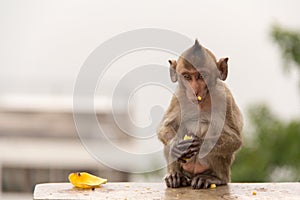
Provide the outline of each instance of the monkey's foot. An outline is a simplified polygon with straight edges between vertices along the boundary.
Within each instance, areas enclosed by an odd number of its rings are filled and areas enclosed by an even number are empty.
[[[172,172],[172,173],[167,174],[164,179],[166,183],[167,187],[176,188],[181,187],[182,185],[182,187],[190,185],[190,182],[188,178],[184,176],[180,173],[176,172]]]
[[[221,184],[221,180],[213,176],[200,174],[198,175],[197,175],[192,179],[191,186],[194,189],[201,189],[204,188],[202,189],[210,188],[208,187],[212,184],[219,185]]]

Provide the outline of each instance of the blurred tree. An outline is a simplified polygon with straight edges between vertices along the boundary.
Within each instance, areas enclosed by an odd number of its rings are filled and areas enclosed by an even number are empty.
[[[292,66],[299,70],[298,71],[299,75],[300,69],[300,30],[299,32],[290,30],[287,30],[282,28],[278,25],[273,25],[272,28],[271,33],[271,37],[276,44],[279,45],[282,56],[284,61],[285,61],[284,65],[284,69],[288,70],[288,72],[291,68],[291,66]],[[300,87],[300,78],[299,80],[299,89]]]
[[[257,105],[250,108],[248,114],[253,129],[250,136],[243,147],[236,156],[236,160],[232,168],[232,181],[240,182],[251,181],[249,182],[266,181],[299,181],[300,175],[300,121],[283,122],[279,119],[264,105]]]
[[[282,181],[300,181],[300,120],[293,120],[289,122],[285,122],[274,115],[266,105],[256,105],[251,107],[247,113],[250,121],[251,130],[248,130],[248,137],[246,141],[244,141],[244,146],[238,153],[235,161],[232,167],[232,181],[239,182]],[[300,71],[300,33],[286,30],[277,25],[272,27],[271,36],[275,42],[279,45],[281,51],[287,67],[294,66]],[[290,65],[292,61],[295,65]]]

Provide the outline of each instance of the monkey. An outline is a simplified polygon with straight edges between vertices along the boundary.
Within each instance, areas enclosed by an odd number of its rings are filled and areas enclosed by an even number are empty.
[[[178,82],[177,88],[158,128],[157,134],[159,139],[164,144],[164,153],[167,163],[167,174],[164,179],[167,187],[174,188],[189,186],[194,189],[202,189],[209,188],[210,184],[221,185],[226,185],[230,180],[230,167],[234,159],[235,152],[242,146],[243,117],[235,101],[231,92],[224,82],[228,75],[228,57],[217,59],[211,51],[200,44],[196,38],[194,45],[183,52],[177,60],[169,60],[170,68],[170,77],[172,82]],[[183,139],[185,135],[192,136],[187,140]]]

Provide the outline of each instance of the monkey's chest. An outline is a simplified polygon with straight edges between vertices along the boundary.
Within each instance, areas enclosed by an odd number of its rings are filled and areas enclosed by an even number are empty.
[[[204,135],[207,131],[209,127],[209,123],[208,121],[202,122],[204,121],[197,121],[189,120],[191,121],[187,121],[184,123],[185,127],[190,135],[190,133],[191,133],[195,135],[198,135],[200,137]]]
[[[191,174],[198,174],[202,173],[210,168],[208,167],[210,166],[207,166],[200,164],[198,160],[194,160],[196,161],[189,162],[182,164],[181,165],[182,169],[187,172]]]

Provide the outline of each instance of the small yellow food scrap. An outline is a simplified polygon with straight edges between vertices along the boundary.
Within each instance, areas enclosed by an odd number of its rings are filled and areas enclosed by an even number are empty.
[[[193,138],[192,136],[186,135],[185,135],[183,139],[184,140],[189,140]]]
[[[201,101],[202,99],[202,97],[201,96],[197,96],[198,101]]]
[[[107,181],[107,179],[104,179],[93,175],[86,172],[76,172],[78,173],[73,173],[69,174],[68,178],[71,184],[72,183],[75,187],[87,189],[92,189],[96,187],[100,187],[102,185],[100,184],[105,184]]]
[[[216,188],[216,184],[211,184],[210,187],[212,189]]]
[[[256,195],[257,194],[255,190],[254,192],[253,190],[252,195]]]

